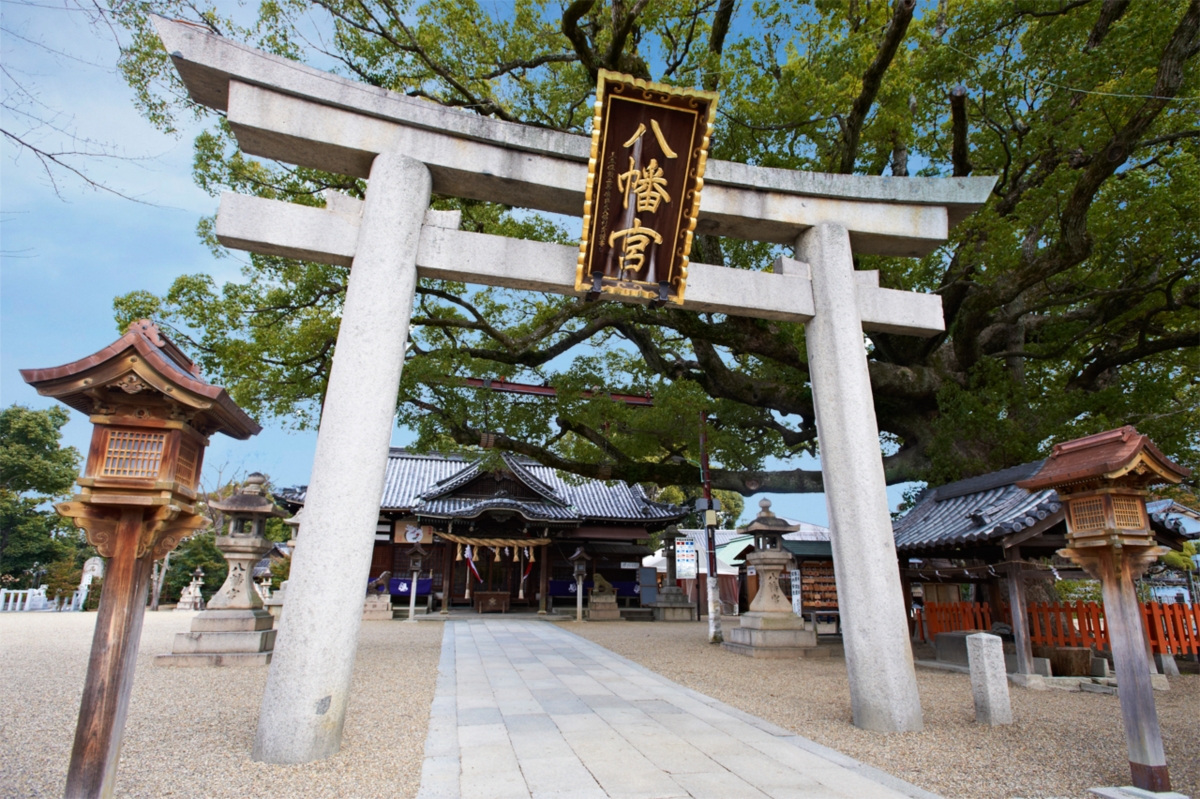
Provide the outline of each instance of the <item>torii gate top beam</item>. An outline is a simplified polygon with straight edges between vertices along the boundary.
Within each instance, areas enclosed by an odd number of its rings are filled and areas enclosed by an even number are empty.
[[[193,101],[225,112],[242,148],[247,153],[306,166],[365,177],[376,154],[398,148],[429,166],[435,192],[577,216],[581,214],[590,138],[497,120],[415,99],[328,73],[219,37],[198,26],[156,17],[155,25]],[[923,257],[945,242],[950,228],[985,202],[996,178],[900,178],[814,173],[711,160],[708,165],[697,232],[787,244],[814,224],[833,220],[847,227],[856,253]]]

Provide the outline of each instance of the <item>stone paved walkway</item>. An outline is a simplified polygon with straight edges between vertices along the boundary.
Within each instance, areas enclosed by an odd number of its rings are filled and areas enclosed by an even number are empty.
[[[919,797],[937,799],[930,793],[680,685],[548,622],[492,620],[445,622],[437,691],[432,708],[419,799],[505,799],[512,797],[571,799],[657,799],[661,797],[806,799]]]

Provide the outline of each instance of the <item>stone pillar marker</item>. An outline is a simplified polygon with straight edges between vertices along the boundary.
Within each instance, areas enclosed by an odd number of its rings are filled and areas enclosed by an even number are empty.
[[[997,636],[986,633],[977,633],[966,637],[971,683],[977,723],[989,725],[1007,725],[1012,723],[1012,716],[1002,639]]]
[[[806,325],[816,421],[851,696],[854,725],[879,732],[919,731],[924,728],[901,590],[874,405],[868,369],[848,230],[838,224],[821,222],[802,234],[796,241],[797,258],[810,264],[815,316]]]
[[[426,165],[396,153],[382,153],[373,160],[320,426],[313,470],[302,523],[305,546],[296,548],[289,578],[287,613],[283,616],[263,698],[252,758],[269,763],[303,763],[331,756],[340,749],[369,568],[417,276],[416,261],[421,225],[430,200],[431,178]]]

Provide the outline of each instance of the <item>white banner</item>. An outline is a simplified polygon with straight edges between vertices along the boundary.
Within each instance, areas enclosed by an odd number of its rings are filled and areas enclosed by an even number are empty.
[[[792,569],[790,573],[792,610],[799,617],[802,613],[801,580],[800,570]]]

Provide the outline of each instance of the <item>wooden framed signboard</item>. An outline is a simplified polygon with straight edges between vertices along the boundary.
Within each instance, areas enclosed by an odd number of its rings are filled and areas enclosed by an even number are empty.
[[[603,70],[599,71],[576,285],[592,301],[605,294],[648,299],[654,305],[683,304],[692,238],[696,222],[718,93],[667,86]]]

